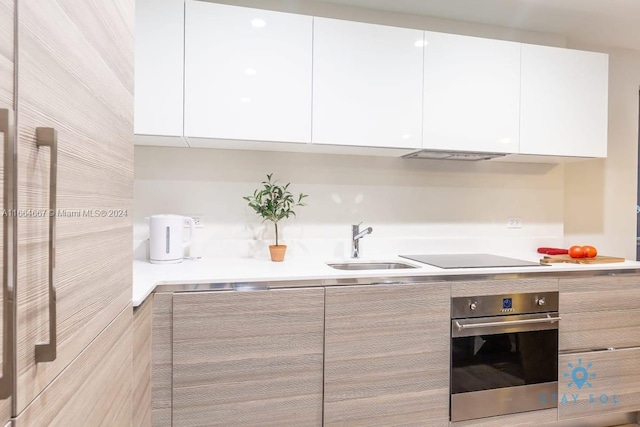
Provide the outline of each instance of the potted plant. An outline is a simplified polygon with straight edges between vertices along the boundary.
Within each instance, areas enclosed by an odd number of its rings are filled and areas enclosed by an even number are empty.
[[[303,200],[307,195],[300,193],[296,200],[293,195],[288,189],[290,183],[283,185],[279,185],[276,181],[272,181],[273,173],[267,175],[267,180],[262,182],[263,187],[255,190],[253,195],[242,197],[247,201],[249,206],[265,221],[270,221],[274,223],[275,231],[275,245],[270,245],[269,248],[272,261],[277,262],[283,261],[286,250],[286,245],[279,245],[278,222],[291,216],[296,216],[294,208],[300,206],[306,206]]]

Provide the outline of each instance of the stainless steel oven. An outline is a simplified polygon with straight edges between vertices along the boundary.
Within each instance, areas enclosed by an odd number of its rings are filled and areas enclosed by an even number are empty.
[[[547,292],[456,298],[452,298],[451,343],[451,383],[450,415],[451,421],[458,421],[557,407],[557,400],[549,397],[556,395],[558,390],[558,292]]]

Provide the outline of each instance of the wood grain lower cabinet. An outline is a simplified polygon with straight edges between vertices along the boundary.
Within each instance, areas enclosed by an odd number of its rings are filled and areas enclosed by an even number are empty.
[[[567,354],[559,356],[559,381],[558,404],[560,420],[621,412],[640,411],[640,348]]]
[[[449,426],[449,345],[450,291],[449,284],[434,284],[357,286],[326,288],[324,418],[324,426],[385,426]]]
[[[107,427],[131,425],[132,415],[132,385],[131,381],[132,371],[132,310],[129,305],[95,339],[14,421],[14,427],[31,427],[40,426],[55,427],[84,426]]]
[[[324,311],[324,288],[311,288],[244,292],[210,292],[176,293],[173,297],[173,393],[172,418],[174,427],[197,426],[278,426],[322,426]]]
[[[172,423],[172,324],[173,293],[154,293],[152,307],[152,334],[151,338],[152,354],[151,377],[152,377],[151,422],[153,427],[171,427]]]
[[[610,276],[560,279],[560,312],[559,347],[562,354],[559,358],[559,419],[562,420],[615,413],[630,412],[640,410],[640,303],[640,275],[612,275]]]
[[[612,348],[640,347],[640,275],[614,275],[601,277],[566,278],[559,281],[560,297],[559,311],[562,318],[559,331],[559,351],[571,352]]]
[[[153,298],[149,298],[143,304],[134,310],[133,319],[133,404],[134,408],[132,422],[132,427],[151,427],[151,370],[152,348],[152,320]]]

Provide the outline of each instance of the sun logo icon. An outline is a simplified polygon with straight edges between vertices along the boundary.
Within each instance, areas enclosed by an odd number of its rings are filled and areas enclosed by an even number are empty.
[[[572,387],[574,384],[578,389],[582,389],[585,385],[590,389],[592,385],[589,381],[590,378],[595,378],[596,374],[588,371],[592,367],[592,363],[587,363],[585,367],[582,364],[582,359],[578,359],[578,363],[574,366],[574,363],[568,363],[567,365],[571,372],[564,372],[562,377],[571,378],[571,382],[570,380],[567,386]]]

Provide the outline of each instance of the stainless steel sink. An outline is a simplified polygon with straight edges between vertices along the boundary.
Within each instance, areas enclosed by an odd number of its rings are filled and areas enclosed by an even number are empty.
[[[409,264],[398,262],[348,262],[344,263],[328,263],[327,265],[335,269],[344,270],[379,270],[400,269],[404,269],[417,268],[417,267]]]

